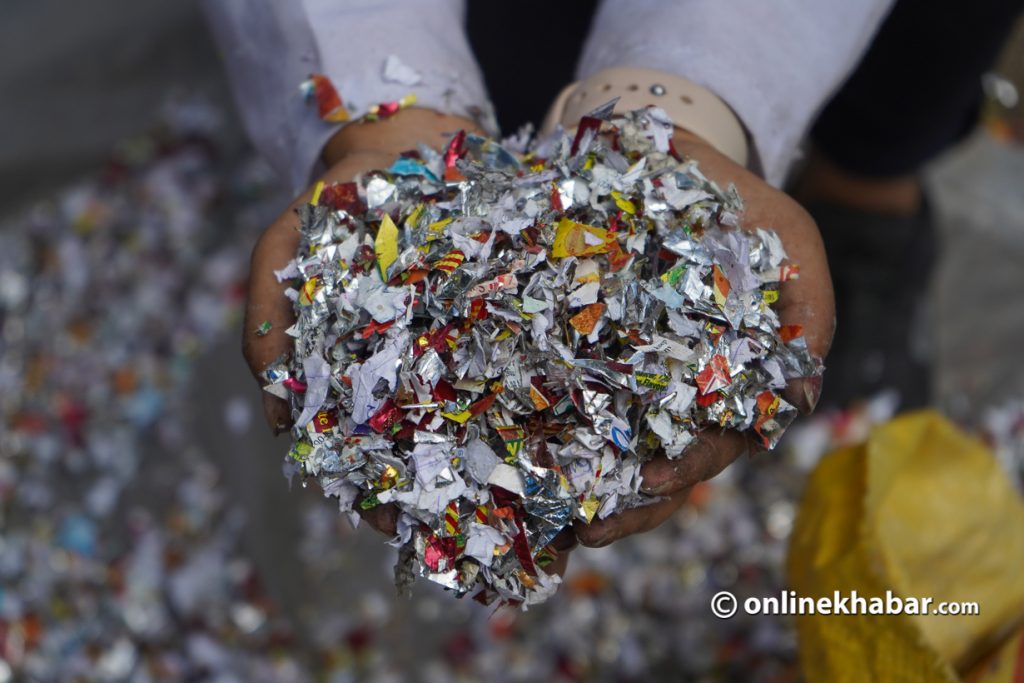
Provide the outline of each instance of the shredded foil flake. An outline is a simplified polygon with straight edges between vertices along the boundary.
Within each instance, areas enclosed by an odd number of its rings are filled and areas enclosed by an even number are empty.
[[[307,101],[316,103],[319,117],[323,120],[330,123],[340,123],[349,120],[349,114],[338,92],[329,78],[321,74],[311,74],[308,79],[300,85],[300,90]]]
[[[821,372],[796,327],[782,327],[773,306],[783,280],[797,276],[776,234],[761,228],[739,230],[742,203],[733,187],[724,191],[702,175],[695,161],[679,160],[670,150],[671,121],[655,108],[613,116],[608,106],[587,116],[573,136],[562,132],[535,142],[521,155],[491,140],[460,131],[442,152],[423,146],[357,181],[318,188],[312,203],[300,208],[302,241],[298,255],[277,277],[293,283],[295,352],[267,369],[267,391],[290,399],[296,421],[290,455],[355,521],[356,511],[388,503],[399,506],[397,581],[402,588],[420,576],[481,600],[531,605],[553,594],[559,581],[542,570],[555,555],[551,540],[575,520],[590,521],[656,500],[640,492],[640,465],[658,455],[681,459],[702,430],[750,431],[765,448],[773,448],[797,411],[779,395],[789,379]]]

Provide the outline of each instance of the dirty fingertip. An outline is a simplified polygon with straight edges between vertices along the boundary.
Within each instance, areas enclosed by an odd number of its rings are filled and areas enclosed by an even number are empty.
[[[268,393],[264,392],[262,397],[264,416],[269,427],[275,436],[287,432],[290,428],[292,424],[289,407],[287,403],[279,398]]]

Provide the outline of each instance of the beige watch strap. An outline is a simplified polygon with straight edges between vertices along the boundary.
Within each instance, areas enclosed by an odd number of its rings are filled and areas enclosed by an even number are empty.
[[[655,70],[632,67],[617,67],[601,71],[564,89],[549,110],[542,129],[549,133],[559,123],[568,128],[576,125],[581,117],[615,97],[620,98],[615,107],[616,111],[627,111],[653,105],[661,108],[670,116],[675,124],[702,138],[719,151],[740,165],[746,166],[748,161],[748,146],[744,128],[735,114],[721,99],[708,89],[681,77]]]

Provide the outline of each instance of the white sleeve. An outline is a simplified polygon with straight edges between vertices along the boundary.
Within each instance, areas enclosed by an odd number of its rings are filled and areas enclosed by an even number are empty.
[[[712,90],[734,110],[750,133],[766,180],[773,185],[780,185],[812,118],[855,66],[894,0],[618,0],[603,0],[580,61],[578,77],[582,79],[604,69],[617,66],[633,66],[660,70],[682,76]]]
[[[296,192],[306,188],[315,172],[323,145],[340,126],[319,120],[316,107],[305,102],[299,87],[313,72],[329,76],[354,120],[374,105],[398,100],[411,93],[417,96],[416,106],[472,118],[489,127],[492,116],[484,82],[464,32],[464,0],[203,0],[210,29],[222,53],[242,120],[253,143]],[[384,64],[392,55],[419,75],[419,83],[407,78],[384,80]]]

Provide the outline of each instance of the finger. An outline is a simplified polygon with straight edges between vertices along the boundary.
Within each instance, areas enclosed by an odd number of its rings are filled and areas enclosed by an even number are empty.
[[[795,215],[786,226],[775,227],[783,241],[790,261],[800,267],[799,278],[789,280],[782,284],[777,310],[783,325],[797,324],[803,326],[803,334],[811,353],[819,358],[825,358],[830,347],[835,327],[834,294],[824,246],[816,225],[804,209],[785,197]]]
[[[736,164],[708,146],[685,135],[677,134],[674,142],[679,150],[698,160],[704,174],[724,187],[731,183],[735,184],[745,203],[743,222],[748,228],[762,227],[774,230],[782,240],[791,263],[799,265],[800,277],[783,283],[777,309],[782,325],[801,325],[810,353],[819,359],[825,359],[831,344],[835,326],[834,297],[824,246],[815,222],[802,207],[786,194],[770,186],[748,170]],[[808,414],[815,407],[821,388],[821,380],[820,376],[790,381],[784,394],[785,398],[803,412]]]
[[[578,520],[574,523],[574,530],[581,545],[593,548],[604,547],[626,536],[646,532],[660,525],[677,511],[684,504],[690,489],[686,489],[646,506],[629,509],[603,519],[595,519],[588,524]]]
[[[392,503],[378,505],[366,510],[357,507],[358,513],[363,520],[371,527],[388,537],[393,537],[397,531],[397,523],[399,511],[396,505]]]
[[[777,309],[782,325],[800,325],[809,353],[821,361],[827,356],[835,331],[835,312],[834,295],[823,244],[815,224],[802,208],[797,208],[802,217],[793,230],[803,230],[798,237],[788,237],[785,232],[780,231],[791,260],[800,266],[799,278],[789,280],[782,285]],[[814,411],[821,393],[822,379],[821,374],[810,377],[792,379],[782,395],[806,415]]]
[[[554,575],[563,576],[567,570],[570,554],[567,550],[566,552],[560,552],[553,561],[543,567],[542,570],[549,575]]]
[[[277,220],[259,239],[252,253],[243,332],[243,353],[252,373],[262,385],[263,381],[260,375],[269,365],[291,349],[292,341],[284,332],[294,323],[295,319],[291,301],[284,294],[289,284],[278,282],[273,272],[285,267],[297,251],[299,239],[297,216],[290,212]],[[264,392],[263,402],[265,417],[269,426],[276,433],[283,431],[291,424],[290,408],[285,401]],[[267,324],[271,327],[264,335],[258,331]]]
[[[776,310],[782,326],[800,326],[809,351],[812,356],[820,360],[825,358],[831,345],[835,326],[834,296],[824,246],[814,221],[805,210],[784,194],[775,190],[758,193],[760,203],[747,210],[747,217],[756,225],[774,230],[782,240],[788,256],[788,262],[799,266],[799,277],[782,283]],[[805,414],[812,412],[817,403],[821,388],[821,376],[792,379],[782,395]]]
[[[572,550],[578,546],[578,541],[572,528],[565,528],[551,542],[547,548],[547,552],[552,553],[556,559],[543,567],[543,570],[550,575],[554,575],[563,576],[567,568],[570,554]]]
[[[731,430],[718,432],[707,430],[698,435],[697,440],[678,458],[672,460],[661,454],[641,467],[642,480],[641,491],[653,495],[670,495],[682,490],[688,489],[701,482],[713,478],[743,454],[751,451],[751,440],[747,435]]]
[[[265,420],[275,437],[288,431],[293,421],[291,417],[291,412],[289,404],[285,401],[265,391],[262,394],[262,406]]]
[[[568,552],[575,548],[578,544],[578,540],[571,528],[565,528],[553,539],[549,545],[559,552]]]

